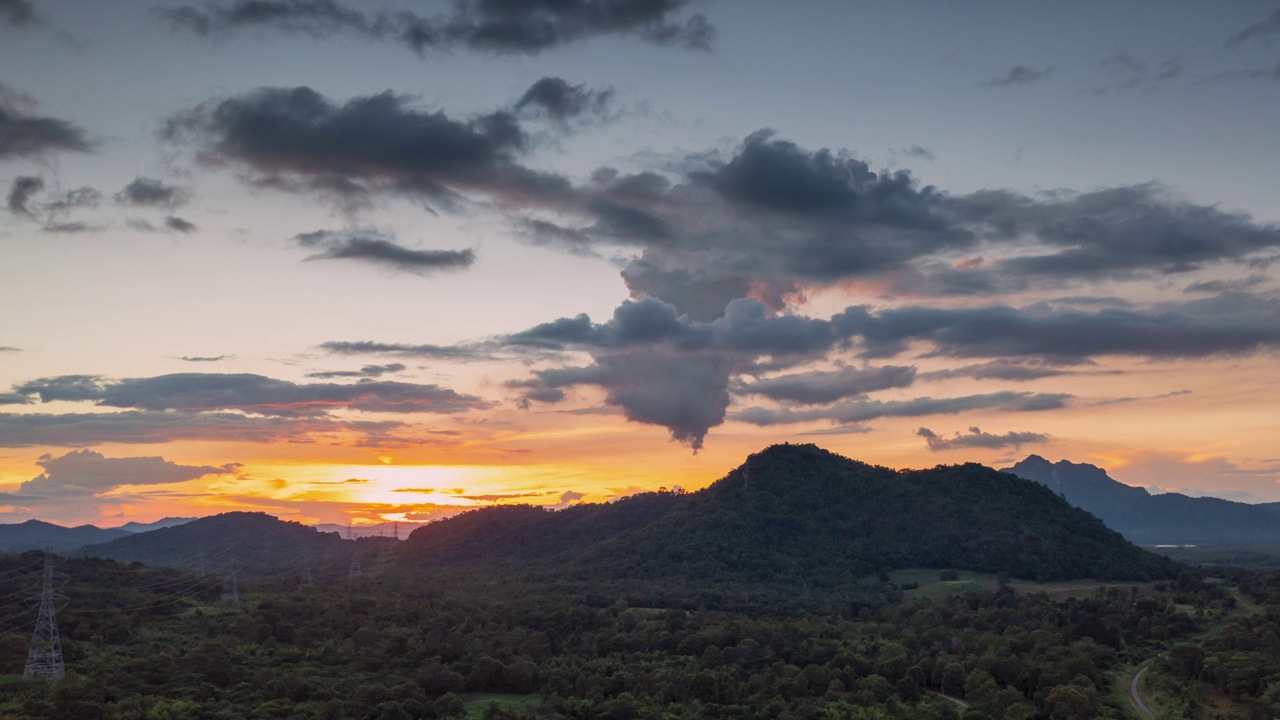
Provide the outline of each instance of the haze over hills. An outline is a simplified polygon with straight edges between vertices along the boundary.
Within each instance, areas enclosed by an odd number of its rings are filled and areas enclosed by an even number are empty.
[[[108,558],[123,562],[134,562],[180,568],[190,571],[225,572],[234,569],[247,574],[293,573],[309,565],[317,572],[332,566],[345,570],[354,543],[343,540],[335,533],[322,533],[312,527],[282,520],[262,512],[231,512],[198,519],[188,523],[118,538],[109,542],[82,547],[75,553],[82,556]]]
[[[1169,544],[1214,545],[1280,545],[1280,503],[1254,505],[1208,497],[1191,497],[1176,493],[1153,495],[1143,488],[1126,485],[1109,477],[1104,469],[1088,464],[1060,461],[1054,464],[1037,455],[1032,455],[1005,471],[1039,483],[1064,496],[1068,502],[1090,512],[1134,543],[1145,545]]]
[[[66,527],[38,520],[30,520],[22,523],[12,524],[0,524],[0,552],[16,553],[48,547],[59,553],[68,553],[87,544],[102,543],[130,535],[129,531],[122,529],[104,529],[89,525],[74,527]]]
[[[702,491],[678,495],[651,493],[607,505],[579,506],[555,513],[535,508],[480,509],[415,530],[404,546],[402,557],[425,567],[461,562],[536,565],[567,575],[639,578],[678,575],[707,580],[839,582],[883,569],[918,566],[1006,573],[1014,577],[1050,580],[1083,578],[1146,579],[1173,575],[1176,564],[1134,546],[1090,514],[1074,507],[1043,486],[978,465],[945,466],[921,471],[898,471],[859,463],[810,445],[777,445],[751,456],[745,464]]]

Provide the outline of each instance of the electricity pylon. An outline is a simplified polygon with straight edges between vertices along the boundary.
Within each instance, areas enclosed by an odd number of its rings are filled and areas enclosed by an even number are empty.
[[[301,575],[300,582],[300,588],[305,589],[313,587],[312,568],[312,563],[310,559],[308,559]]]
[[[37,678],[53,681],[61,679],[65,674],[65,669],[55,615],[53,579],[53,556],[51,550],[46,550],[41,598],[36,628],[33,635],[23,676],[26,681]]]
[[[360,553],[358,547],[353,547],[353,552],[349,572],[349,577],[361,577],[362,571],[360,560]],[[347,538],[349,541],[353,540],[351,526],[349,523]]]
[[[224,576],[221,594],[220,598],[220,602],[226,604],[239,604],[240,600],[238,589],[237,574],[238,571],[233,569]]]

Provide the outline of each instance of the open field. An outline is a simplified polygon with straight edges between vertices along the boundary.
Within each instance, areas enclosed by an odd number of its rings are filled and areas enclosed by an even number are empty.
[[[981,590],[990,590],[1000,586],[997,575],[967,571],[956,571],[957,580],[942,580],[940,576],[941,570],[925,568],[909,568],[889,572],[889,582],[904,589],[904,596],[909,599],[920,598],[930,598]],[[1022,580],[1012,580],[1009,585],[1018,593],[1034,593],[1043,592],[1056,599],[1093,593],[1101,589],[1114,587],[1127,588],[1148,588],[1148,583],[1132,582],[1108,582],[1088,580],[1040,583]],[[863,581],[870,584],[881,582],[876,576],[870,576]]]

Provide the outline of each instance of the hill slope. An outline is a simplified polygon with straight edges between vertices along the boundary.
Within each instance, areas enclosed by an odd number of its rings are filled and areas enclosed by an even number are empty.
[[[1008,573],[1015,577],[1052,580],[1081,578],[1140,579],[1170,576],[1177,568],[1174,563],[1133,546],[1092,516],[1072,506],[1041,485],[973,464],[903,472],[861,464],[810,445],[779,445],[752,456],[744,465],[702,491],[677,496],[652,494],[608,505],[582,506],[555,514],[534,508],[503,508],[473,512],[416,530],[403,550],[419,564],[516,560],[553,566],[560,571],[596,577],[655,578],[676,575],[709,580],[726,579],[760,582],[837,582],[885,568],[920,566]]]
[[[124,562],[134,562],[214,573],[225,572],[235,568],[246,574],[284,574],[295,572],[309,563],[318,571],[321,564],[341,565],[343,556],[349,558],[348,544],[333,533],[321,533],[310,527],[281,520],[261,512],[231,512],[198,519],[179,525],[131,535],[105,543],[82,547],[76,554],[88,557],[102,557]]]
[[[1168,544],[1221,545],[1280,545],[1280,504],[1254,505],[1206,497],[1191,497],[1176,493],[1152,495],[1145,489],[1126,485],[1110,478],[1104,470],[1093,465],[1061,461],[1053,464],[1040,456],[1032,455],[1005,471],[1042,484],[1065,497],[1068,502],[1092,513],[1133,542],[1145,545]]]
[[[103,543],[131,534],[125,529],[105,529],[90,525],[67,527],[37,520],[30,520],[20,524],[0,524],[0,552],[16,553],[36,549],[42,549],[47,546],[59,553],[67,553],[89,543]]]

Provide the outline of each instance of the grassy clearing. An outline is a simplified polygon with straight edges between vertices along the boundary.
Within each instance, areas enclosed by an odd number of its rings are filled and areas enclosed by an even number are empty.
[[[540,696],[535,694],[527,695],[492,693],[465,693],[460,696],[464,702],[467,720],[478,720],[483,717],[484,711],[491,703],[504,710],[517,710],[540,703]]]
[[[904,596],[909,599],[938,597],[975,591],[992,590],[999,586],[997,575],[968,571],[955,571],[958,579],[945,581],[940,578],[941,570],[925,568],[909,568],[889,572],[889,582],[900,587],[917,586],[904,592]],[[1136,582],[1106,582],[1087,580],[1040,583],[1022,580],[1014,580],[1009,584],[1017,593],[1032,593],[1043,592],[1056,599],[1092,594],[1100,590],[1114,587],[1147,589],[1149,584]],[[869,584],[877,584],[881,582],[876,575],[863,580]]]

